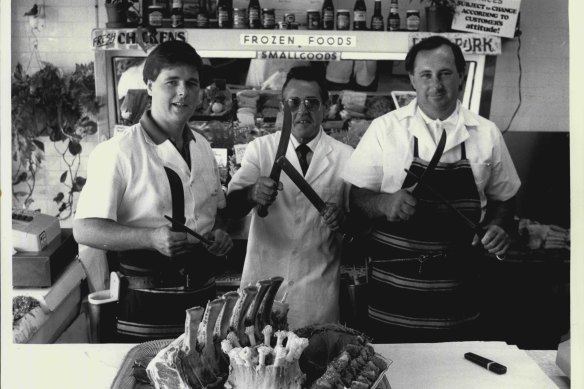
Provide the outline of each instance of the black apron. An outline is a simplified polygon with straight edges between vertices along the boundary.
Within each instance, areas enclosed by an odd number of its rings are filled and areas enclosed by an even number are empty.
[[[185,310],[197,306],[205,307],[208,301],[216,298],[216,292],[213,268],[213,261],[217,259],[206,251],[202,245],[197,245],[193,251],[171,259],[155,251],[145,250],[135,250],[113,253],[119,261],[120,288],[117,323],[117,341],[130,342],[143,342],[148,340],[177,337],[185,331]]]
[[[476,278],[476,250],[471,245],[474,233],[467,228],[453,212],[422,187],[418,189],[416,212],[408,222],[389,222],[385,219],[376,221],[370,237],[371,261],[369,280],[368,334],[378,343],[426,342],[460,340],[472,337],[473,322],[480,316],[475,296]],[[461,160],[453,163],[439,163],[433,171],[427,173],[424,178],[426,183],[440,193],[471,220],[478,223],[481,215],[480,200],[471,167],[466,155],[465,144],[461,143]],[[409,169],[420,177],[429,163],[418,158],[418,140],[414,136],[414,159]],[[401,188],[408,188],[416,183],[408,174]]]

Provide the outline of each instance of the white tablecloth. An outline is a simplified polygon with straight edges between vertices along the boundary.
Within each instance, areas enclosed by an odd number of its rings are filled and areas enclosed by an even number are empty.
[[[388,371],[388,378],[392,389],[443,388],[453,389],[502,388],[553,388],[557,387],[526,352],[499,342],[458,342],[456,343],[375,345],[375,349],[389,359],[393,361]],[[47,388],[72,389],[102,389],[109,388],[126,354],[135,344],[54,344],[50,345],[12,345],[3,351],[6,365],[2,368],[2,388],[13,389],[43,389]],[[496,361],[507,366],[508,372],[504,375],[497,375],[464,359],[464,352],[473,352]]]

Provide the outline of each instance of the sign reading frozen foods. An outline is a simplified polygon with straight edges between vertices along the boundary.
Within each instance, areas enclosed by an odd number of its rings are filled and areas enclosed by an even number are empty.
[[[464,54],[496,55],[501,55],[501,39],[498,37],[475,34],[461,33],[445,33],[440,35],[457,44],[461,49]],[[421,40],[436,34],[433,33],[419,32],[417,33],[409,33],[409,48]]]
[[[456,7],[451,29],[497,36],[509,38],[513,38],[520,8],[520,4],[521,0],[456,0]]]
[[[329,48],[333,49],[338,48],[356,47],[357,40],[355,35],[311,35],[297,34],[293,35],[288,33],[284,34],[280,33],[242,33],[240,36],[240,44],[243,46],[273,46],[303,48],[301,47],[321,48],[325,49]]]
[[[126,29],[94,29],[92,32],[92,48],[95,50],[118,50],[120,49],[139,50],[143,47],[140,43],[148,45],[156,45],[168,41],[187,41],[187,31],[182,29],[157,29],[154,33],[146,30]]]

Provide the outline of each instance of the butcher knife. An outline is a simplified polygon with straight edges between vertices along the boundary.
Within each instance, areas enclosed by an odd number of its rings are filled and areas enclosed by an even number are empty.
[[[291,132],[292,124],[292,116],[290,108],[285,102],[283,105],[284,109],[284,116],[283,125],[281,131],[280,138],[274,161],[271,171],[270,178],[278,184],[280,176],[281,170],[280,166],[277,164],[277,160],[281,157],[286,155],[286,150],[287,150]],[[260,217],[265,217],[268,213],[268,206],[259,205],[257,213]]]
[[[426,174],[433,171],[436,167],[443,153],[445,146],[447,138],[446,132],[447,131],[443,130],[439,141],[436,149],[427,167],[420,176],[418,180],[418,185],[412,190],[412,195],[416,196],[418,194],[420,185],[423,184]]]
[[[445,198],[430,185],[421,181],[421,177],[412,172],[408,169],[404,169],[407,174],[411,176],[417,181],[418,187],[422,186],[437,199],[446,206],[458,216],[462,222],[466,224],[478,237],[482,239],[486,232],[480,225],[475,223],[471,220],[459,210],[449,201]],[[495,255],[499,260],[503,260],[504,256]]]
[[[326,209],[326,204],[305,179],[294,167],[286,157],[282,156],[277,161],[278,164],[300,190],[317,210],[321,214]],[[348,231],[348,226],[346,222],[341,227],[341,231],[347,239],[347,243],[353,240],[354,234]]]
[[[164,167],[166,173],[169,181],[171,194],[172,204],[172,231],[181,231],[181,226],[183,226],[186,220],[184,213],[184,192],[182,180],[181,180],[179,175],[173,170],[167,167]]]
[[[184,212],[184,192],[182,180],[181,180],[179,175],[173,170],[167,167],[164,167],[170,186],[172,205],[172,223],[171,230],[177,232],[182,231],[181,228],[184,224],[186,220]],[[179,273],[184,275],[185,271],[184,266],[176,261],[170,260],[170,266],[174,267]],[[185,276],[184,285],[185,288],[189,288],[189,280],[187,276]]]
[[[197,239],[206,245],[211,245],[212,243],[211,241],[196,232],[189,228],[185,225],[177,223],[173,218],[168,216],[168,215],[163,216],[172,223],[173,223],[173,229],[178,226],[178,230],[189,234]]]
[[[281,168],[290,178],[294,183],[307,198],[314,206],[320,214],[326,207],[326,204],[308,183],[305,179],[293,166],[290,162],[284,155],[277,159],[277,163]]]

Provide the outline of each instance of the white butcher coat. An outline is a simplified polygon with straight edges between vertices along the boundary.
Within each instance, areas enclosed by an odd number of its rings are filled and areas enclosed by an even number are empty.
[[[241,285],[246,286],[259,280],[275,276],[284,276],[284,281],[276,297],[278,301],[287,293],[286,301],[289,305],[288,321],[290,329],[299,328],[310,324],[335,322],[339,321],[339,302],[341,235],[330,230],[314,207],[283,171],[280,179],[283,189],[269,208],[266,218],[259,217],[253,208],[246,257],[243,271]],[[322,131],[305,177],[308,182],[325,202],[333,202],[346,208],[348,201],[349,185],[339,177],[353,149],[329,136]],[[241,167],[229,183],[229,192],[253,185],[259,176],[269,176],[280,137],[279,132],[253,140],[246,148]],[[297,170],[301,172],[297,155],[290,140],[286,156]]]

